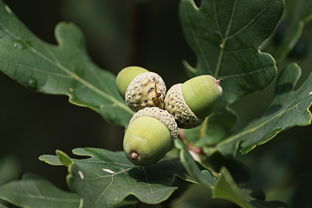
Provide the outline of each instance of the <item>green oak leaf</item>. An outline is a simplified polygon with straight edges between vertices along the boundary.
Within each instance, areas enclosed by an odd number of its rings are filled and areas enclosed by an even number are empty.
[[[301,70],[297,64],[290,64],[281,72],[277,80],[275,91],[275,96],[270,106],[263,116],[251,122],[244,128],[217,144],[215,148],[225,155],[235,153],[239,151],[242,153],[247,153],[259,145],[263,144],[271,139],[280,132],[294,126],[303,126],[311,124],[311,112],[308,110],[312,103],[312,75],[311,73],[301,86],[295,90],[296,84],[300,76]]]
[[[130,197],[129,198],[131,199],[126,199],[122,201],[122,202],[117,205],[116,204],[116,208],[137,208],[139,203],[138,200],[134,199],[136,198]]]
[[[52,184],[46,180],[40,177],[36,176],[28,175],[24,175],[22,180],[18,181],[11,182],[7,184],[0,187],[0,199],[20,207],[35,208],[82,208],[83,202],[77,194],[65,192],[57,188]]]
[[[175,143],[176,147],[180,150],[180,160],[184,167],[187,171],[195,180],[198,183],[206,186],[212,190],[212,198],[220,198],[228,200],[238,205],[243,208],[281,208],[286,207],[283,203],[279,202],[268,202],[256,199],[250,195],[253,193],[251,191],[243,190],[239,188],[226,168],[222,168],[218,174],[212,170],[205,169],[201,170],[199,166],[195,161],[182,141],[176,139]]]
[[[186,136],[190,142],[198,146],[204,146],[204,147],[208,146],[208,147],[216,144],[226,137],[227,136],[232,132],[232,127],[235,125],[237,117],[236,113],[234,111],[227,107],[227,108],[214,111],[211,115],[209,115],[206,119],[199,127],[192,129],[185,129]]]
[[[184,62],[186,67],[192,76],[203,74],[209,74],[214,76],[222,81],[221,85],[224,89],[222,98],[219,102],[215,112],[208,117],[208,127],[202,126],[211,140],[204,139],[201,144],[207,144],[212,140],[218,142],[230,133],[236,121],[235,112],[231,111],[228,106],[242,97],[252,93],[266,88],[276,76],[277,71],[274,60],[271,55],[260,51],[261,45],[273,32],[283,12],[284,4],[283,0],[256,0],[252,1],[246,0],[202,0],[200,7],[197,7],[193,0],[181,0],[180,7],[180,17],[186,38],[189,45],[197,57],[197,63],[195,68]],[[223,125],[226,121],[227,125]]]
[[[283,59],[288,56],[287,55],[294,47],[296,43],[297,43],[303,32],[305,25],[311,21],[312,19],[312,1],[308,0],[302,0],[298,1],[294,0],[286,0],[286,16],[285,20],[289,24],[286,33],[285,38],[284,36],[281,44],[277,50],[275,54],[276,59],[279,60]]]
[[[215,198],[221,198],[226,199],[235,203],[241,207],[244,208],[283,208],[288,207],[283,203],[275,201],[269,202],[264,201],[253,198],[252,196],[248,194],[247,190],[243,190],[239,188],[226,168],[223,168],[220,173],[220,175],[217,180],[212,190],[212,197]]]
[[[199,9],[192,0],[181,0],[180,13],[182,24],[187,41],[197,57],[197,63],[194,74],[210,74],[223,81],[222,86],[224,90],[224,98],[228,103],[232,103],[239,98],[252,92],[266,88],[274,78],[276,74],[276,69],[275,62],[271,55],[261,52],[259,49],[261,45],[273,32],[283,12],[284,4],[282,0],[256,0],[252,1],[246,0],[202,0]]]
[[[19,21],[8,7],[0,0],[0,71],[7,75],[21,84],[32,89],[43,93],[63,95],[67,95],[70,102],[76,105],[91,108],[100,114],[108,121],[123,125],[127,125],[132,113],[118,93],[115,84],[115,76],[109,72],[101,69],[94,64],[87,55],[84,39],[82,33],[74,24],[68,23],[62,23],[58,24],[55,30],[55,34],[58,45],[53,45],[46,43],[35,36]]]
[[[203,170],[201,170],[197,163],[196,163],[186,147],[182,141],[178,139],[175,140],[175,145],[180,151],[180,158],[181,162],[188,174],[194,178],[197,183],[200,183],[210,187],[212,186],[215,180],[215,178],[211,172],[205,169]]]
[[[85,206],[94,208],[101,207],[114,207],[121,202],[127,197],[133,195],[143,203],[152,204],[157,204],[166,200],[179,187],[173,186],[176,175],[185,180],[189,180],[182,166],[177,159],[165,159],[153,165],[144,167],[136,166],[129,161],[123,152],[112,152],[107,150],[94,148],[79,148],[72,151],[76,156],[85,156],[90,158],[84,159],[76,159],[70,158],[64,153],[57,151],[57,156],[47,155],[40,156],[40,160],[52,165],[59,165],[65,161],[65,165],[68,169],[67,183],[72,191],[77,193],[83,198]]]

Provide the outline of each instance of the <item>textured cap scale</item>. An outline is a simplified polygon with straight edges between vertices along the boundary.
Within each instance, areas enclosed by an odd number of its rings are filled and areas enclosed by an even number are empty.
[[[139,75],[132,80],[128,87],[125,95],[125,99],[128,105],[133,111],[137,111],[146,107],[153,107],[155,106],[160,108],[164,108],[164,100],[166,92],[166,87],[164,82],[162,78],[157,74],[153,72],[146,72]]]
[[[183,96],[182,89],[182,84],[175,84],[169,89],[165,98],[165,107],[168,112],[173,115],[177,123],[180,128],[191,128],[195,127],[199,125],[203,122],[203,119],[198,118],[192,111],[186,103]]]
[[[174,139],[178,137],[178,129],[177,124],[173,116],[165,110],[163,110],[157,107],[149,107],[138,111],[138,112],[134,114],[129,123],[130,125],[131,123],[131,122],[140,117],[146,116],[155,118],[162,122],[169,130],[171,135],[171,138]]]

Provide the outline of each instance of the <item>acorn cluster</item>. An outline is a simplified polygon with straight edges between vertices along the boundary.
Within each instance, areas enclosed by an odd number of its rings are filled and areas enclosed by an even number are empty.
[[[123,69],[117,74],[116,83],[119,92],[124,98],[128,105],[135,113],[131,119],[125,133],[123,144],[124,151],[130,161],[137,165],[149,165],[154,163],[164,157],[167,152],[171,149],[174,139],[178,137],[178,128],[193,128],[199,126],[203,121],[212,111],[215,103],[222,93],[222,89],[220,85],[220,81],[209,75],[198,76],[188,80],[186,82],[173,85],[166,93],[166,88],[165,83],[159,75],[137,66],[131,66]]]

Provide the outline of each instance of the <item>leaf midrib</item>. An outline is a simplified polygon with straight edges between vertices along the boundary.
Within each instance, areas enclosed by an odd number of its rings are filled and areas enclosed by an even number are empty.
[[[108,94],[96,87],[79,76],[63,65],[59,62],[56,63],[48,57],[31,46],[23,41],[23,40],[16,35],[5,27],[4,25],[0,23],[0,25],[6,33],[7,34],[13,38],[22,42],[27,45],[31,52],[40,57],[49,63],[55,66],[83,85],[103,97],[109,100],[114,104],[118,106],[127,112],[128,112],[133,115],[133,112],[127,106]]]
[[[94,204],[95,206],[100,199],[101,201],[101,199],[104,195],[110,188],[113,185],[114,181],[114,177],[120,174],[129,172],[129,171],[134,169],[137,168],[142,168],[142,170],[144,174],[145,178],[145,182],[147,185],[150,192],[150,194],[156,193],[158,191],[153,191],[151,184],[148,181],[148,175],[144,167],[133,166],[133,167],[116,172],[110,175],[106,175],[102,176],[102,175],[98,177],[94,178],[88,178],[86,179],[87,181],[92,180],[99,180],[103,178],[110,178],[110,182],[109,183],[104,189],[101,193],[99,193],[95,200]],[[129,181],[128,176],[126,173],[125,175],[127,178],[129,184],[128,184],[130,189],[131,189],[131,185]]]
[[[246,135],[250,133],[254,132],[262,127],[271,121],[279,117],[285,113],[286,113],[291,110],[295,107],[296,107],[305,101],[305,99],[310,98],[308,97],[307,97],[303,99],[303,100],[292,106],[287,108],[286,110],[280,112],[274,116],[267,120],[254,127],[240,133],[232,136],[216,145],[217,149],[221,149],[223,145],[225,145],[231,142],[232,142],[238,138]],[[305,111],[305,112],[309,112],[307,108]]]
[[[221,50],[220,51],[218,56],[217,63],[214,75],[214,77],[218,77],[222,62],[224,50],[226,43],[227,42],[229,33],[231,29],[234,15],[236,9],[237,1],[238,0],[235,0],[233,4],[233,6],[230,19],[228,23],[226,32],[224,38],[223,35],[221,36],[222,40],[221,44],[220,45]],[[217,26],[219,30],[220,30],[220,26],[219,24],[218,17],[217,13],[215,0],[212,2],[214,3],[215,15]],[[221,34],[223,33],[220,31],[220,35]]]
[[[218,16],[216,8],[215,0],[213,0],[215,16],[215,19],[219,34],[221,39],[220,48],[221,48],[217,59],[217,62],[214,74],[214,77],[218,77],[220,73],[222,62],[222,61],[224,54],[224,49],[225,51],[227,41],[233,38],[239,34],[251,25],[257,18],[263,14],[272,3],[274,1],[270,1],[260,12],[256,14],[256,16],[252,18],[249,22],[231,35],[229,35],[231,29],[235,11],[236,10],[237,0],[233,3],[233,6],[230,19],[228,23],[226,32],[224,36],[223,35],[220,29],[219,21],[218,20]]]

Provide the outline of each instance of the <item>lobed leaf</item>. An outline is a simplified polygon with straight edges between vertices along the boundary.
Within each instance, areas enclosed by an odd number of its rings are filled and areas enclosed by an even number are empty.
[[[312,19],[312,1],[308,0],[302,0],[298,1],[292,0],[286,0],[286,16],[285,20],[289,23],[288,28],[286,31],[286,33],[285,37],[283,37],[281,44],[278,48],[275,54],[275,56],[277,60],[281,60],[287,57],[288,53],[293,49],[300,38],[303,32],[305,25],[309,23]]]
[[[0,199],[13,204],[20,207],[27,208],[56,208],[54,207],[63,208],[82,208],[83,202],[77,194],[65,192],[57,188],[52,184],[44,179],[37,176],[24,175],[22,180],[9,183],[0,187]]]
[[[203,123],[198,127],[194,129],[185,129],[186,135],[188,139],[193,140],[189,142],[191,142],[196,145],[200,146],[207,147],[214,145],[218,143],[227,136],[231,134],[232,130],[232,128],[235,124],[237,119],[237,115],[234,111],[229,108],[225,108],[223,109],[219,109],[215,111],[210,115],[209,115]]]
[[[230,136],[216,145],[216,149],[225,154],[231,154],[239,151],[242,153],[247,153],[257,146],[265,143],[270,140],[280,132],[294,126],[302,126],[311,124],[311,112],[308,110],[312,103],[312,73],[298,89],[294,90],[297,82],[300,76],[301,70],[297,64],[290,64],[281,72],[277,80],[275,96],[270,106],[263,116],[255,120],[241,130]]]
[[[165,159],[153,165],[141,167],[133,165],[126,157],[123,152],[112,152],[104,149],[88,148],[73,149],[73,153],[78,156],[85,156],[90,158],[84,159],[74,159],[70,158],[63,153],[57,152],[58,161],[55,156],[49,156],[45,155],[40,157],[41,160],[53,165],[59,165],[59,162],[71,160],[71,163],[66,162],[65,164],[68,168],[67,182],[71,190],[79,194],[84,199],[84,206],[89,207],[114,207],[123,201],[128,196],[134,196],[142,202],[149,204],[158,204],[169,198],[169,196],[179,187],[173,186],[176,175],[186,180],[188,177],[180,163],[175,159]]]
[[[63,95],[67,95],[70,102],[76,105],[91,108],[103,116],[107,120],[122,125],[126,125],[133,113],[127,106],[118,93],[115,84],[115,79],[114,75],[107,71],[101,69],[94,64],[87,55],[83,36],[80,30],[74,24],[68,23],[62,23],[58,24],[55,30],[55,36],[59,45],[52,45],[44,42],[31,33],[15,16],[7,6],[0,0],[0,71],[1,71],[24,86],[43,93]]]
[[[241,207],[244,208],[284,208],[288,207],[283,203],[281,202],[273,201],[269,202],[256,199],[250,195],[245,191],[239,188],[231,176],[227,169],[223,168],[220,173],[220,175],[212,190],[212,197],[215,198],[221,198],[226,199],[235,203]]]
[[[194,160],[193,158],[186,147],[182,141],[177,139],[175,142],[176,147],[180,150],[180,159],[183,166],[188,173],[188,174],[194,178],[197,183],[200,183],[205,185],[209,187],[211,187],[216,179],[212,174],[211,172],[205,169],[203,170],[201,170]]]
[[[259,48],[266,38],[270,36],[274,30],[283,12],[284,4],[282,0],[257,0],[253,1],[245,0],[203,0],[199,9],[192,0],[182,0],[180,6],[180,11],[182,24],[187,41],[197,57],[197,62],[194,75],[205,74],[209,74],[223,80],[224,96],[226,103],[232,103],[243,96],[258,90],[266,88],[274,78],[276,74],[276,68],[274,59],[268,54],[260,52]]]
[[[194,178],[197,183],[204,185],[211,189],[213,198],[220,198],[228,200],[238,205],[243,208],[282,208],[287,206],[280,202],[269,202],[257,199],[252,196],[252,192],[239,188],[226,168],[223,167],[220,171],[220,173],[217,173],[212,170],[205,169],[201,170],[192,157],[185,146],[180,140],[176,140],[176,146],[180,151],[180,160],[184,167],[190,175]]]
[[[210,74],[221,80],[224,91],[222,99],[218,102],[218,106],[212,114],[208,118],[209,126],[203,126],[208,137],[216,143],[221,140],[231,132],[236,120],[236,114],[227,106],[242,97],[252,93],[266,88],[276,76],[277,71],[273,57],[269,54],[260,52],[260,48],[262,44],[273,32],[283,12],[284,4],[283,0],[257,0],[253,1],[245,0],[202,0],[200,7],[197,7],[193,0],[182,0],[180,4],[180,16],[184,32],[189,45],[197,57],[197,63],[195,68],[186,63],[185,65],[189,72],[192,76],[204,74]],[[204,138],[201,145],[207,145],[211,142]]]

